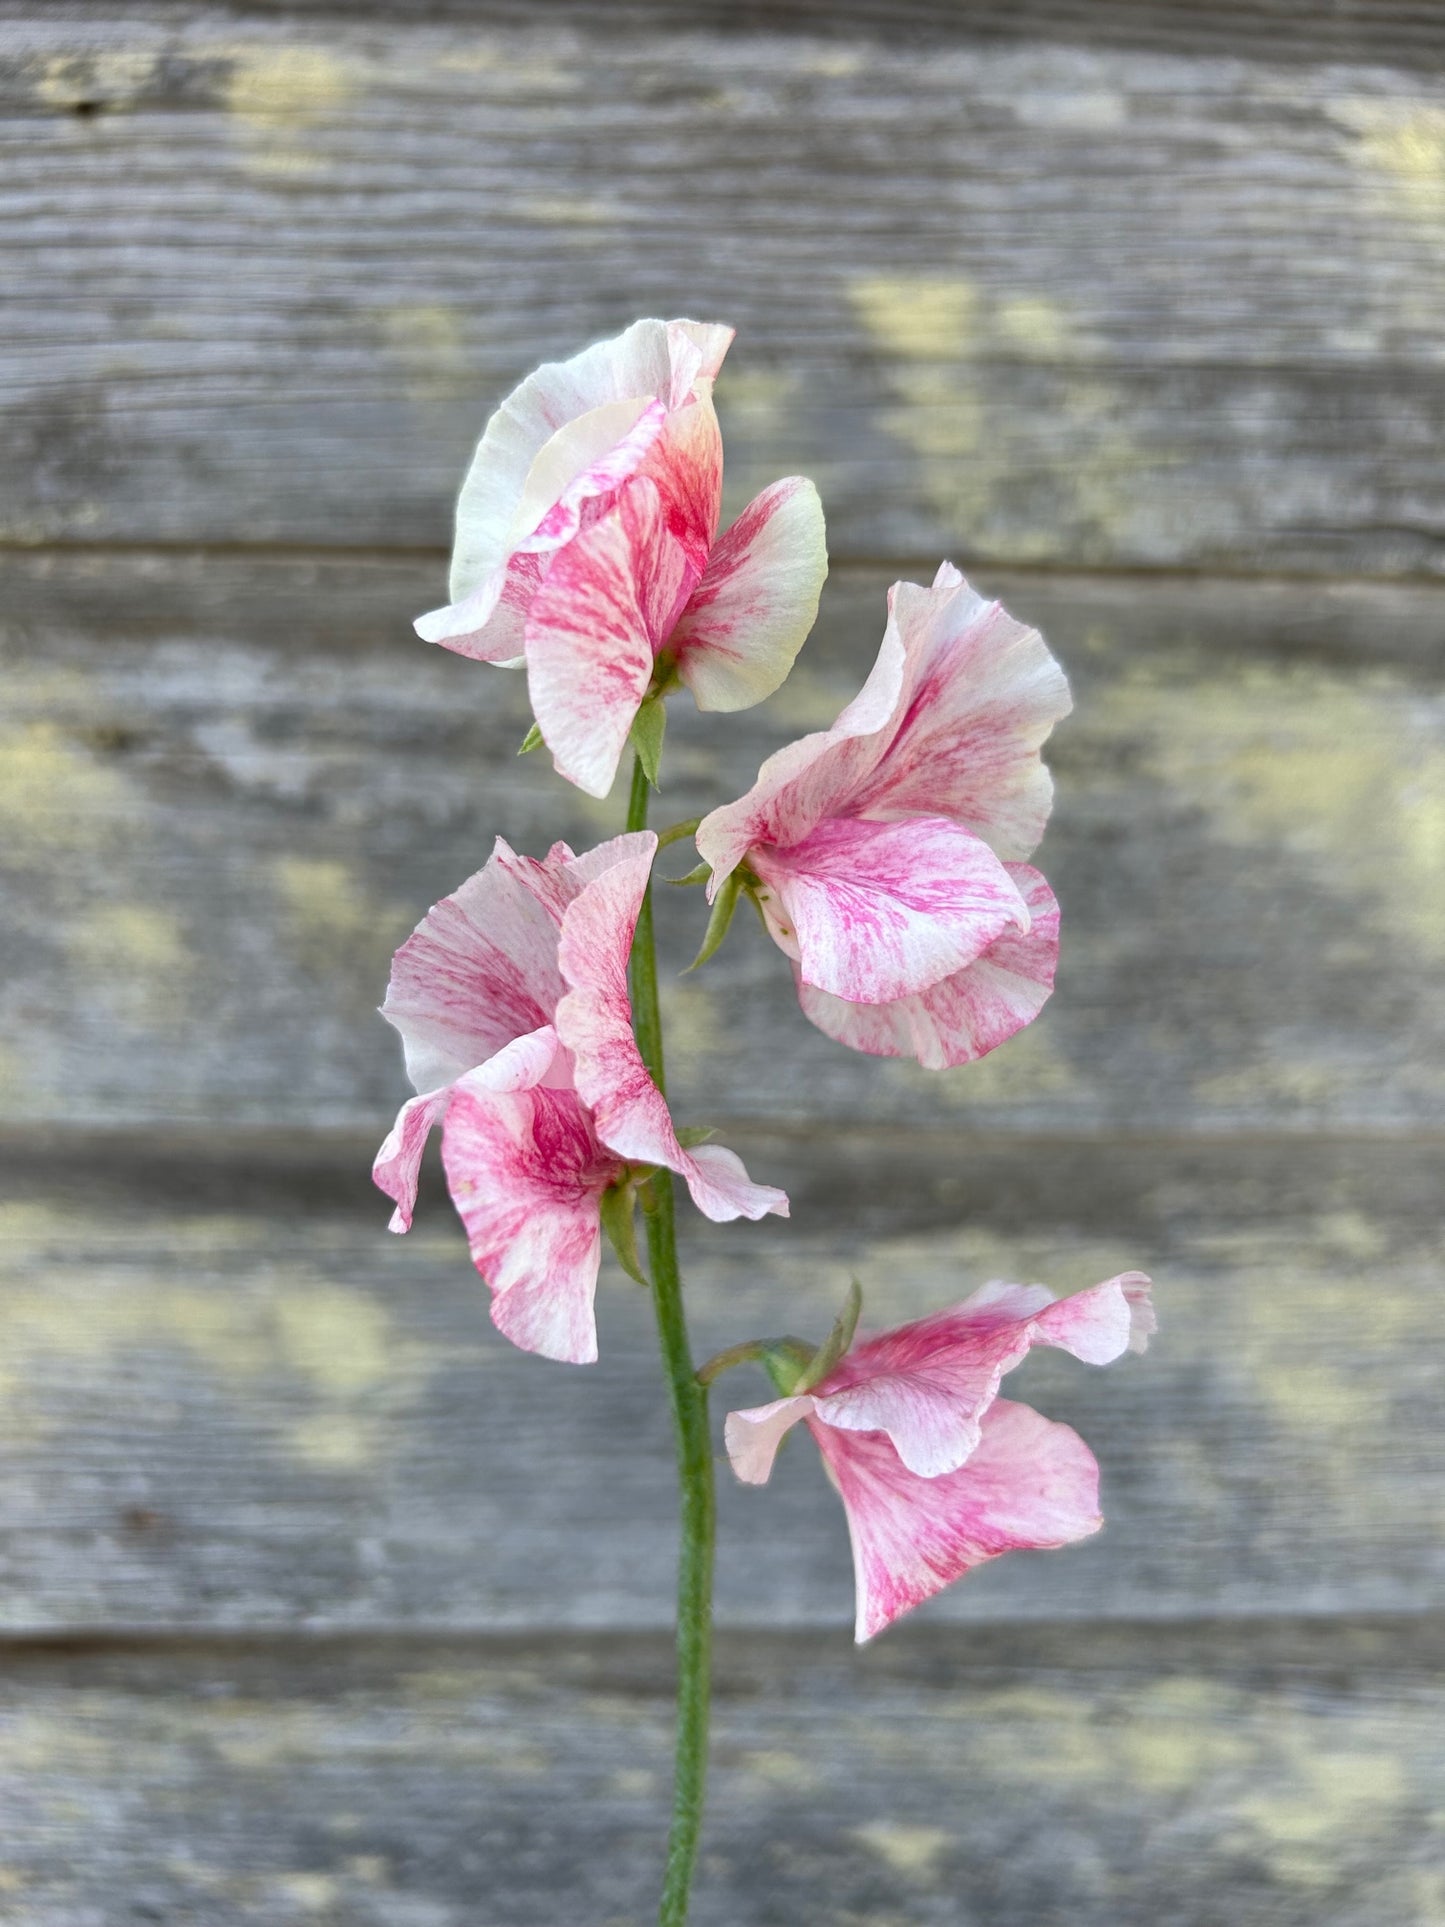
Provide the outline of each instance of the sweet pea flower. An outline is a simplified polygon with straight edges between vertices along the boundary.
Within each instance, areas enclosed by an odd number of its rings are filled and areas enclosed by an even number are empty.
[[[804,1015],[834,1039],[874,1055],[915,1057],[928,1069],[979,1059],[1031,1021],[1050,994],[1057,960],[1058,905],[1042,876],[1024,862],[1043,834],[1052,788],[1039,746],[1071,705],[1066,679],[1038,633],[976,595],[956,568],[944,562],[930,588],[900,581],[889,591],[886,633],[869,680],[829,730],[806,736],[768,757],[748,794],[706,816],[695,835],[714,899],[741,865],[775,941],[791,959]]]
[[[863,1644],[895,1619],[981,1563],[1014,1549],[1056,1548],[1090,1535],[1100,1528],[1097,1462],[1073,1429],[997,1396],[1002,1379],[1036,1343],[1058,1347],[1091,1364],[1109,1364],[1127,1350],[1143,1351],[1155,1325],[1148,1277],[1131,1271],[1058,1301],[1042,1286],[992,1282],[958,1306],[859,1342],[810,1390],[727,1415],[724,1438],[735,1472],[745,1484],[766,1483],[781,1439],[799,1420],[807,1423],[845,1508],[853,1553],[857,1596],[856,1639]]]
[[[467,1232],[472,1259],[493,1293],[492,1320],[518,1347],[576,1363],[598,1356],[593,1303],[600,1262],[602,1195],[636,1164],[665,1167],[683,1177],[698,1208],[715,1221],[788,1212],[784,1193],[751,1182],[738,1156],[719,1146],[681,1147],[663,1097],[646,1071],[633,1037],[626,973],[633,933],[658,841],[651,832],[622,835],[579,857],[560,842],[540,862],[518,855],[500,837],[485,867],[432,909],[395,955],[382,1013],[402,1035],[407,1072],[418,1094],[404,1105],[374,1164],[374,1181],[396,1204],[391,1230],[410,1230],[423,1148],[432,1128],[440,1123],[447,1184]]]
[[[477,660],[526,668],[534,716],[559,772],[593,797],[607,795],[637,711],[649,693],[680,679],[703,710],[731,711],[757,703],[781,685],[813,621],[827,564],[822,511],[814,484],[799,476],[773,483],[718,540],[723,453],[711,387],[734,334],[726,325],[647,319],[561,363],[543,364],[505,400],[487,425],[458,498],[448,606],[417,619],[419,635]]]

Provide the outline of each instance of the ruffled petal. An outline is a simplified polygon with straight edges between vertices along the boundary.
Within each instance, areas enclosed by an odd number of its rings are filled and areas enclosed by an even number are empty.
[[[951,564],[943,564],[931,588],[900,582],[890,591],[890,623],[902,640],[908,664],[895,721],[871,771],[862,778],[851,802],[855,814],[896,817],[916,812],[947,815],[983,836],[1003,859],[1028,858],[1042,835],[1051,804],[1053,785],[1039,754],[1043,741],[1072,706],[1066,678],[1038,632],[1014,620],[998,603],[984,602]]]
[[[458,497],[447,606],[422,616],[415,625],[420,636],[478,660],[504,664],[521,658],[520,621],[546,570],[547,556],[571,538],[641,466],[663,431],[671,411],[710,401],[711,386],[734,332],[723,325],[649,319],[637,322],[620,336],[593,345],[565,362],[544,364],[527,377],[495,411],[479,443]]]
[[[870,1055],[916,1058],[925,1069],[944,1069],[976,1061],[1012,1037],[1039,1013],[1052,991],[1058,956],[1059,909],[1043,876],[1025,865],[1005,865],[1029,912],[1032,921],[1027,932],[1006,931],[971,965],[918,994],[880,1005],[849,1001],[806,983],[795,963],[799,999],[804,1015],[833,1040]]]
[[[504,563],[519,534],[519,513],[534,464],[552,438],[578,420],[607,405],[634,404],[638,413],[655,397],[671,408],[676,390],[675,361],[682,356],[704,358],[689,330],[700,326],[647,319],[636,322],[619,336],[594,344],[564,362],[545,363],[524,379],[493,414],[481,438],[459,495],[449,591],[452,603],[458,603]]]
[[[791,1428],[810,1414],[814,1407],[814,1400],[806,1395],[782,1398],[762,1407],[737,1410],[728,1413],[725,1422],[725,1446],[736,1476],[744,1483],[760,1485],[768,1481],[781,1440]]]
[[[609,792],[634,718],[651,680],[656,651],[674,612],[687,567],[680,547],[667,530],[656,485],[641,477],[624,490],[613,509],[560,551],[533,604],[525,627],[528,679],[534,714],[560,774],[599,799]]]
[[[813,624],[827,568],[826,534],[821,503],[812,481],[793,476],[769,486],[751,502],[714,547],[704,573],[670,639],[682,679],[703,711],[736,711],[760,702],[781,686]]]
[[[1130,1272],[1058,1301],[1042,1286],[992,1282],[963,1303],[855,1345],[814,1392],[817,1422],[843,1430],[886,1434],[907,1470],[928,1479],[953,1471],[970,1459],[1004,1375],[1016,1367],[1036,1343],[1060,1348],[1089,1363],[1103,1365],[1114,1361],[1152,1329],[1148,1278]]]
[[[514,544],[519,551],[538,554],[554,551],[570,541],[582,526],[587,505],[599,498],[613,496],[639,471],[661,437],[669,415],[661,399],[634,398],[606,404],[566,424],[546,444],[533,463],[517,513]]]
[[[985,842],[960,826],[935,815],[890,824],[826,818],[802,841],[782,850],[766,845],[751,851],[751,866],[768,890],[761,902],[771,930],[787,953],[798,961],[801,982],[857,1004],[886,1004],[923,992],[975,962],[1009,929],[1029,930],[1029,914],[1016,884]]]
[[[665,1166],[683,1177],[699,1209],[716,1221],[788,1212],[785,1194],[773,1188],[753,1184],[735,1153],[711,1144],[689,1153],[678,1142],[666,1101],[648,1072],[635,1042],[626,968],[637,918],[647,886],[657,838],[640,832],[635,855],[622,859],[588,883],[565,912],[558,952],[560,968],[569,989],[557,1008],[556,1023],[560,1039],[572,1055],[576,1088],[591,1110],[599,1140],[622,1159]]]
[[[657,486],[668,530],[682,548],[688,571],[680,592],[686,597],[707,565],[720,515],[723,467],[721,431],[710,396],[706,393],[674,411],[639,474]],[[671,610],[664,638],[673,627]]]
[[[372,1173],[374,1182],[397,1205],[387,1228],[394,1233],[407,1233],[412,1225],[422,1156],[432,1128],[445,1112],[451,1090],[445,1087],[412,1098],[404,1105],[376,1157]]]
[[[881,735],[893,718],[902,690],[905,661],[901,640],[890,623],[869,679],[829,730],[810,734],[784,747],[765,760],[751,789],[734,803],[717,808],[702,820],[695,838],[701,856],[713,867],[708,900],[751,849],[769,844],[782,848],[802,841],[827,817],[849,815],[849,799],[873,765]]]
[[[856,1638],[862,1644],[906,1612],[980,1564],[1013,1550],[1058,1548],[1099,1530],[1098,1466],[1090,1450],[1071,1428],[1045,1419],[1028,1407],[999,1399],[987,1411],[976,1451],[961,1469],[930,1479],[908,1471],[887,1439],[875,1433],[846,1433],[809,1419],[827,1469],[843,1501],[853,1550],[857,1599]]]
[[[593,1304],[600,1263],[600,1198],[620,1168],[597,1142],[585,1108],[573,1091],[537,1088],[501,1093],[469,1078],[455,1089],[443,1126],[443,1158],[449,1189],[467,1233],[472,1260],[493,1294],[492,1322],[520,1348],[567,1362],[591,1362],[598,1356]]]
[[[530,883],[522,860],[499,838],[490,861],[453,894],[435,905],[395,954],[382,1014],[402,1035],[408,1073],[417,1090],[433,1090],[452,1082],[512,1041],[550,1022],[563,987],[556,961],[556,922]],[[571,853],[561,845],[537,871],[547,874],[547,865],[560,872]]]

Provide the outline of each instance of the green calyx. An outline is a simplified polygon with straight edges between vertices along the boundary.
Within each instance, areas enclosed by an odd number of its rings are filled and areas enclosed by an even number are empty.
[[[637,1174],[629,1174],[626,1178],[611,1186],[602,1194],[600,1209],[602,1227],[623,1270],[642,1287],[650,1289],[651,1282],[642,1266],[637,1244],[635,1214],[640,1180]]]
[[[709,960],[720,947],[727,934],[744,886],[743,877],[736,869],[722,883],[714,900],[702,945],[688,970],[695,970]]]
[[[523,740],[517,752],[518,756],[527,754],[543,746],[544,740],[539,725],[534,721]]]
[[[856,1279],[851,1284],[847,1299],[826,1341],[817,1347],[793,1335],[744,1341],[713,1356],[697,1372],[698,1383],[706,1386],[735,1365],[754,1362],[762,1364],[779,1396],[795,1396],[809,1391],[828,1377],[853,1343],[862,1306],[862,1288]]]
[[[653,789],[657,789],[666,723],[666,704],[660,695],[650,695],[641,704],[632,723],[630,740],[649,784]]]

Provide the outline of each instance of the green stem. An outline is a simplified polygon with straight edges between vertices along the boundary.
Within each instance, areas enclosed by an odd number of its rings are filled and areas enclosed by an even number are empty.
[[[656,1207],[645,1216],[656,1319],[677,1443],[681,1520],[677,1620],[677,1723],[673,1812],[659,1922],[661,1927],[685,1927],[703,1810],[708,1745],[715,1498],[707,1390],[696,1381],[686,1325],[676,1247],[673,1174],[661,1169],[650,1179]],[[659,1008],[651,883],[637,920],[630,965],[634,1025],[640,1053],[659,1089],[665,1091],[661,1017]],[[627,830],[645,829],[650,788],[639,760],[634,766]]]

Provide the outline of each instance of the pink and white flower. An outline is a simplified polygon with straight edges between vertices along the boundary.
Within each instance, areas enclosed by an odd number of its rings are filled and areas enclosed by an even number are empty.
[[[1058,906],[1043,877],[1024,862],[1043,834],[1052,787],[1039,750],[1051,728],[1071,707],[1065,676],[1039,635],[975,593],[952,564],[943,563],[931,588],[899,582],[889,592],[889,617],[878,659],[864,687],[829,730],[807,736],[770,756],[748,794],[704,818],[695,841],[712,870],[710,897],[744,864],[771,934],[792,961],[803,1011],[827,1035],[873,1055],[914,1056],[929,1069],[972,1062],[1032,1020],[1049,996],[1057,960]]]
[[[1128,1350],[1143,1351],[1155,1325],[1148,1277],[1133,1271],[1058,1301],[1042,1286],[991,1282],[958,1306],[855,1344],[812,1390],[727,1415],[726,1446],[738,1478],[753,1485],[767,1482],[781,1438],[799,1421],[807,1423],[845,1508],[854,1558],[857,1600],[856,1637],[860,1643],[982,1562],[1011,1550],[1055,1548],[1088,1536],[1100,1528],[1097,1463],[1077,1433],[997,1394],[1002,1380],[1036,1343],[1058,1347],[1091,1364],[1108,1364]]]
[[[683,1177],[699,1209],[716,1221],[788,1212],[784,1193],[752,1183],[736,1154],[713,1144],[686,1151],[679,1143],[664,1099],[645,1069],[633,1038],[625,969],[657,842],[651,832],[619,836],[580,857],[560,842],[540,862],[518,855],[499,838],[486,866],[433,909],[396,953],[382,1013],[402,1035],[407,1071],[418,1094],[403,1107],[374,1164],[374,1181],[397,1203],[390,1229],[405,1233],[411,1226],[422,1154],[431,1129],[440,1123],[447,1184],[466,1229],[473,1260],[493,1293],[493,1322],[521,1348],[577,1363],[597,1358],[593,1301],[600,1262],[602,1194],[635,1164],[661,1165]]]
[[[593,796],[606,796],[637,710],[653,685],[661,656],[704,710],[733,711],[761,701],[783,682],[815,616],[827,564],[822,509],[812,482],[792,476],[762,491],[719,541],[723,449],[711,389],[734,332],[726,326],[685,321],[644,320],[562,363],[543,364],[493,414],[474,456],[458,500],[448,606],[417,619],[418,634],[474,659],[515,666],[525,661],[535,719],[560,773]]]

